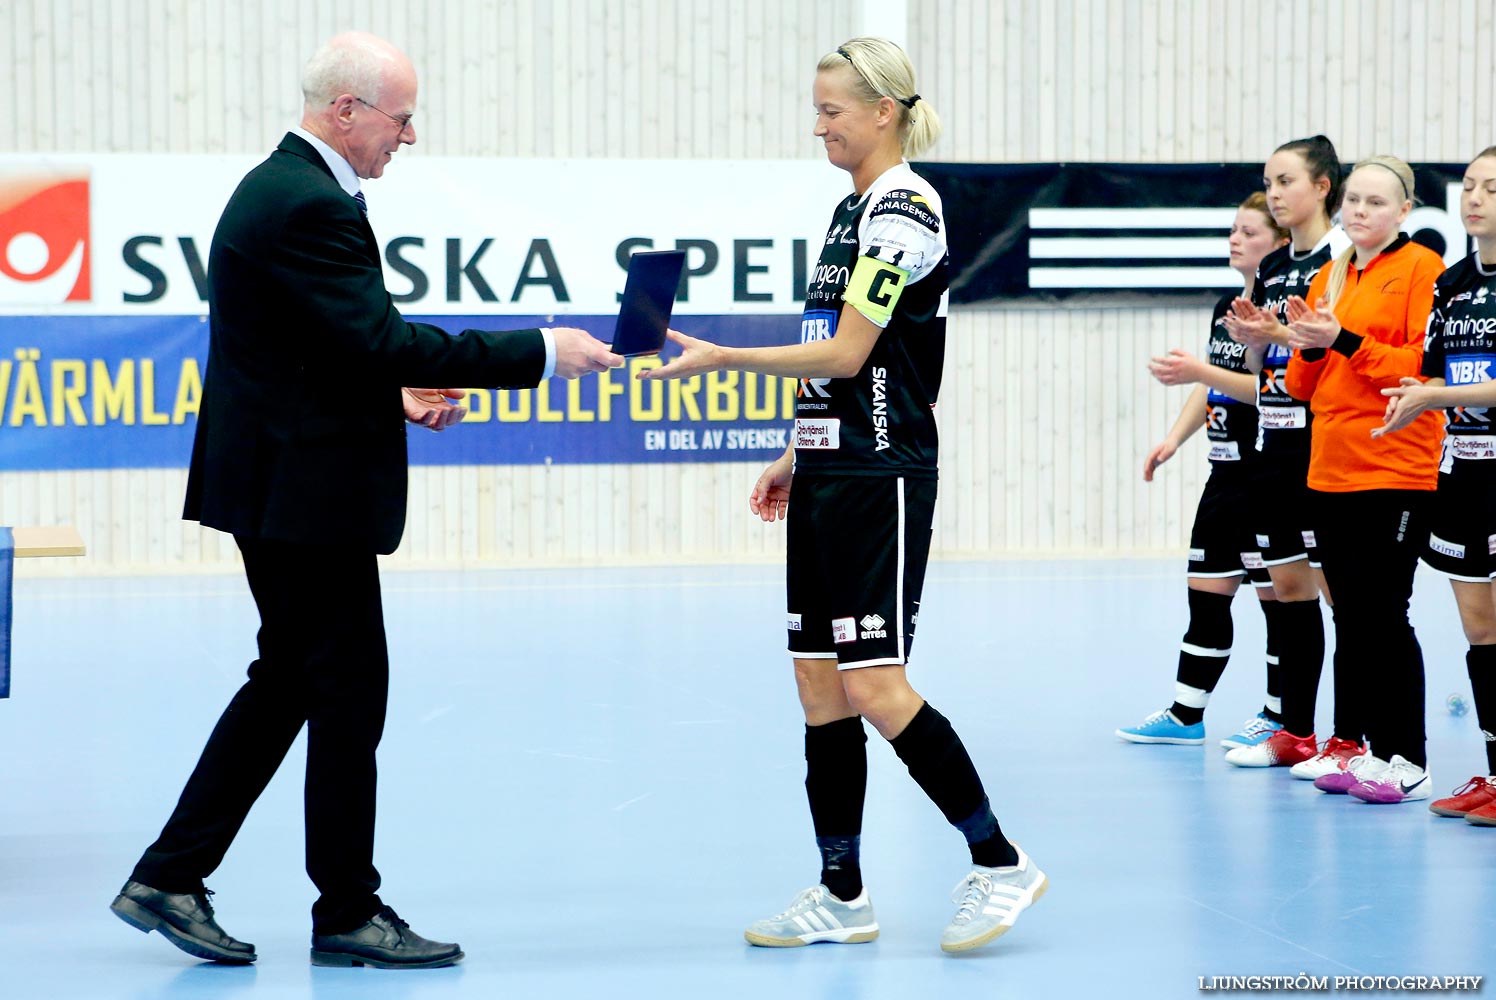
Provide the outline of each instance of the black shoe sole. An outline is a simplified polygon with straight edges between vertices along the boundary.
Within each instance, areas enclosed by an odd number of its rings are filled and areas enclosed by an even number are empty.
[[[431,969],[455,965],[466,956],[460,951],[451,956],[423,961],[410,961],[390,962],[370,957],[344,952],[332,952],[312,949],[310,953],[312,966],[346,968],[353,967],[368,967],[382,969]]]
[[[118,895],[110,906],[110,910],[124,922],[145,933],[155,930],[182,951],[194,957],[225,964],[247,964],[255,962],[258,956],[254,953],[231,952],[183,935],[168,923],[155,914],[124,895]]]

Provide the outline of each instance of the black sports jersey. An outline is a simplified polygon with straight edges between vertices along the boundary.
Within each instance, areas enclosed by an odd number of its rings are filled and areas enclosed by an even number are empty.
[[[1421,373],[1426,377],[1441,377],[1451,386],[1488,382],[1496,375],[1496,270],[1482,272],[1477,253],[1473,253],[1441,274],[1435,283],[1433,303],[1429,317]],[[1457,475],[1496,478],[1496,436],[1493,432],[1487,407],[1458,406],[1446,408],[1446,427],[1440,471]]]
[[[887,266],[886,273],[901,285],[891,314],[884,318],[860,311],[884,329],[858,374],[848,379],[801,379],[796,405],[795,440],[797,468],[836,474],[936,477],[938,450],[934,408],[942,377],[949,278],[943,215],[939,195],[903,162],[875,179],[864,197],[850,196],[836,208],[818,263],[810,277],[802,323],[802,343],[834,337],[848,289],[861,257]],[[872,300],[883,294],[876,287],[868,292]]]
[[[1285,386],[1286,373],[1292,350],[1270,343],[1265,352],[1262,369],[1258,376],[1258,426],[1257,449],[1265,453],[1280,455],[1308,455],[1312,414],[1308,403],[1288,395]],[[1290,296],[1306,297],[1311,281],[1320,269],[1350,243],[1339,226],[1331,229],[1308,254],[1295,255],[1290,244],[1275,249],[1264,257],[1258,267],[1251,300],[1257,307],[1273,314],[1283,325],[1287,326],[1286,305]]]
[[[1229,395],[1210,389],[1207,396],[1206,433],[1211,443],[1209,458],[1214,465],[1238,465],[1254,456],[1257,433],[1257,409],[1255,405],[1242,402]],[[1218,301],[1212,317],[1208,349],[1208,362],[1214,366],[1233,372],[1250,374],[1245,362],[1246,346],[1233,340],[1225,328],[1225,320],[1235,295],[1227,294]]]

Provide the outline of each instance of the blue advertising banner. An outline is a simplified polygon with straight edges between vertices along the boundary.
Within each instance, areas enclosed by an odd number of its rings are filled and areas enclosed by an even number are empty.
[[[204,316],[156,315],[133,316],[0,316],[0,470],[33,470],[185,467],[190,457],[206,362],[209,329]],[[662,363],[656,358],[635,358],[627,368],[572,381],[554,379],[532,391],[473,389],[464,425],[436,435],[411,427],[410,454],[413,464],[606,464],[770,460],[786,448],[796,389],[795,380],[738,373],[716,373],[683,381],[645,382],[635,378],[640,369]],[[741,347],[798,341],[799,327],[794,317],[682,315],[671,325],[685,333]],[[613,316],[457,316],[418,317],[450,331],[565,324],[584,328],[605,341],[611,338]]]

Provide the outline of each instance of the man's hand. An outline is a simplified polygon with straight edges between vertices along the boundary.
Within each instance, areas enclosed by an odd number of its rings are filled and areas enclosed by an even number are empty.
[[[402,399],[405,417],[408,421],[426,427],[435,432],[444,430],[462,420],[468,412],[467,408],[454,401],[462,400],[466,394],[466,390],[453,388],[403,388]]]
[[[554,375],[570,379],[619,367],[625,363],[625,359],[609,350],[608,346],[581,329],[562,327],[549,328],[555,350],[555,360]]]

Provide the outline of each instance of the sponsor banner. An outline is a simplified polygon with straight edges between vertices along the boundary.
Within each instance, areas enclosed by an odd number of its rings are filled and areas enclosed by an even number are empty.
[[[1241,288],[1241,278],[1228,265],[1227,235],[1239,203],[1262,186],[1262,164],[967,164],[921,163],[914,166],[939,192],[952,223],[948,235],[952,266],[951,302],[968,303],[1031,299],[1074,302],[1172,299],[1182,304],[1213,301],[1220,293]],[[1470,243],[1459,220],[1459,196],[1465,164],[1414,164],[1419,202],[1403,227],[1415,238],[1443,254],[1450,264],[1469,252]]]
[[[848,175],[822,161],[633,161],[428,158],[402,151],[382,179],[363,182],[371,223],[383,253],[387,284],[402,310],[412,315],[610,315],[622,291],[627,257],[636,250],[680,248],[688,255],[676,311],[683,314],[798,314],[833,209],[851,191]],[[206,268],[213,229],[235,186],[262,157],[104,154],[48,157],[0,155],[0,312],[125,315],[201,313],[206,307]]]
[[[404,314],[451,330],[573,324],[609,341],[630,252],[677,247],[688,253],[672,326],[728,344],[793,343],[810,270],[819,255],[827,221],[850,187],[846,174],[822,161],[565,161],[427,158],[403,152],[383,180],[364,182],[389,288]],[[260,156],[0,155],[0,469],[184,467],[190,456],[207,350],[206,281],[211,236],[225,201]],[[792,426],[794,381],[727,372],[677,383],[641,383],[630,376],[653,359],[636,359],[629,370],[523,392],[475,391],[466,425],[438,435],[411,429],[411,460],[417,464],[605,463],[761,460],[783,453]]]
[[[607,315],[616,306],[627,256],[636,249],[681,248],[689,255],[676,309],[683,314],[797,314],[833,208],[850,191],[846,174],[822,161],[634,161],[429,158],[403,151],[383,179],[365,182],[371,221],[383,252],[388,285],[403,310],[424,315]],[[1261,164],[919,164],[915,167],[938,188],[948,211],[953,303],[1032,299],[1204,299],[1240,284],[1227,264],[1226,234],[1239,201],[1261,187]],[[188,314],[204,310],[208,247],[217,217],[236,184],[261,157],[116,154],[32,156],[0,154],[0,313]],[[1468,245],[1457,215],[1462,164],[1414,164],[1420,201],[1404,228],[1454,262]]]
[[[201,397],[208,342],[206,317],[153,315],[134,317],[73,316],[11,317],[0,320],[0,470],[32,470],[184,467],[188,464]],[[641,368],[661,363],[656,358],[635,358],[627,368],[572,381],[553,379],[535,390],[473,390],[465,423],[438,434],[409,427],[410,457],[416,465],[769,461],[785,451],[793,421],[796,380],[737,373],[717,373],[680,381],[644,382],[634,377]],[[683,332],[740,347],[794,343],[800,333],[793,316],[682,316],[674,325]],[[523,327],[541,322],[542,317],[433,316],[425,318],[447,329]],[[573,316],[566,320],[606,339],[612,331],[613,317]]]

